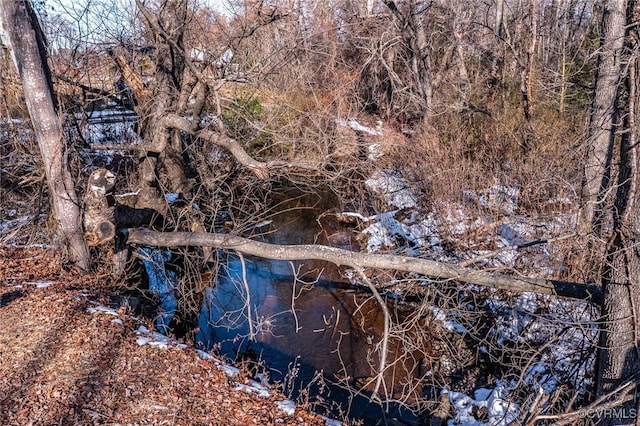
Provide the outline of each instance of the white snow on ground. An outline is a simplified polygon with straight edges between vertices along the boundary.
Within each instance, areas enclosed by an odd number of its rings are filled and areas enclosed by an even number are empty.
[[[473,398],[463,393],[455,392],[444,389],[443,393],[449,395],[449,400],[454,408],[455,414],[454,418],[448,421],[448,426],[507,426],[513,424],[517,419],[519,415],[519,409],[516,404],[510,402],[506,399],[507,393],[506,388],[500,384],[493,390],[482,388],[476,390]],[[489,421],[485,422],[478,421],[472,413],[479,408],[486,408]]]
[[[345,120],[341,119],[336,120],[336,124],[342,126],[349,127],[355,131],[360,132],[366,133],[370,135],[378,136],[384,134],[380,122],[376,128],[367,127],[361,124],[354,118],[349,118]]]
[[[343,423],[337,420],[332,419],[325,417],[322,418],[326,421],[325,422],[326,426],[343,426]]]
[[[27,215],[29,216],[24,216],[19,218],[10,220],[0,221],[0,234],[3,234],[14,228],[24,225],[35,218],[31,215]]]
[[[346,119],[337,119],[335,123],[339,126],[351,128],[353,131],[363,133],[372,136],[380,136],[384,134],[381,121],[377,124],[376,128],[368,127],[361,124],[354,118],[350,118]],[[374,161],[383,156],[383,154],[380,150],[379,144],[375,143],[370,143],[367,148],[368,152],[367,157],[369,160]]]
[[[175,202],[180,198],[180,194],[178,193],[166,193],[164,194],[166,202],[169,204],[171,204]]]
[[[365,184],[368,189],[383,195],[386,199],[387,203],[399,209],[415,207],[417,203],[417,198],[406,180],[390,171],[377,172],[370,178],[365,181]]]
[[[120,314],[115,310],[111,308],[101,305],[97,305],[94,307],[89,307],[87,311],[92,314],[100,313],[118,317]]]
[[[369,146],[368,149],[369,152],[367,156],[368,159],[374,161],[383,156],[383,154],[380,150],[380,148],[378,144],[374,143]]]
[[[451,262],[479,258],[473,266],[489,268],[515,268],[528,275],[545,276],[556,272],[563,267],[561,259],[554,259],[553,246],[543,243],[522,251],[519,247],[530,242],[572,233],[575,218],[569,215],[557,214],[550,218],[536,221],[518,213],[519,190],[497,184],[481,191],[464,191],[462,204],[450,203],[440,207],[440,211],[420,212],[418,203],[419,197],[411,190],[411,186],[399,173],[386,170],[373,175],[366,183],[368,189],[382,196],[393,210],[374,216],[360,219],[368,225],[362,232],[367,236],[367,250],[371,252],[387,250],[408,254],[428,256],[436,260]],[[582,395],[591,385],[594,360],[593,348],[597,342],[597,314],[588,302],[561,299],[529,293],[509,297],[502,292],[477,288],[468,284],[465,289],[488,296],[482,306],[492,317],[491,337],[496,350],[505,345],[515,344],[535,349],[536,355],[521,374],[521,380],[497,380],[495,389],[477,389],[472,396],[445,389],[454,408],[454,418],[448,422],[452,426],[507,426],[518,418],[520,409],[517,402],[509,395],[516,385],[550,394],[567,381]],[[430,310],[435,319],[441,322],[444,329],[454,333],[466,333],[466,327],[456,319],[457,313],[432,306]],[[446,251],[441,245],[444,231],[449,241],[469,247],[465,253]],[[487,408],[489,421],[483,422],[475,417],[478,408]],[[483,244],[491,249],[479,249],[469,244]],[[485,346],[477,349],[486,353],[491,350]]]
[[[442,309],[438,308],[434,306],[430,306],[430,310],[434,317],[436,319],[441,322],[443,327],[447,330],[453,332],[460,333],[464,333],[467,329],[457,321],[452,319],[447,319],[447,313]]]
[[[241,390],[250,393],[256,394],[261,397],[266,398],[270,396],[270,392],[267,387],[253,380],[248,380],[248,384],[237,384],[234,390]]]
[[[151,331],[144,326],[140,326],[136,331],[138,337],[136,341],[138,345],[142,346],[144,345],[148,345],[153,347],[157,347],[165,349],[170,346],[174,346],[183,349],[188,346],[177,341],[160,333]]]
[[[517,205],[519,194],[519,190],[518,189],[500,185],[494,185],[483,191],[471,191],[473,190],[464,191],[463,196],[467,202],[475,204],[488,209],[497,210],[501,210],[508,214],[514,214],[519,206]]]
[[[56,282],[54,281],[40,280],[36,280],[38,281],[31,281],[25,282],[25,284],[30,285],[32,285],[38,288],[46,288],[52,285],[56,284]]]
[[[278,408],[282,411],[289,416],[293,416],[295,413],[296,406],[294,402],[290,400],[284,400],[282,401],[276,401],[275,403]]]
[[[409,217],[399,220],[395,218],[398,209],[375,216],[375,221],[361,232],[368,236],[367,251],[374,252],[383,249],[393,248],[398,246],[402,247],[407,254],[418,254],[413,248],[433,247],[441,243],[436,220],[434,214],[429,214],[421,220],[416,212],[412,213]]]

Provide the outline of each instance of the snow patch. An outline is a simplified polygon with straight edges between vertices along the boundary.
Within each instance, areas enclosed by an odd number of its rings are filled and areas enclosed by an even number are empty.
[[[221,371],[222,371],[229,377],[234,377],[239,375],[240,374],[240,370],[238,368],[231,366],[223,364],[218,365],[218,367]]]
[[[140,326],[136,331],[137,336],[136,343],[140,346],[148,345],[153,347],[157,347],[167,349],[170,345],[181,349],[187,348],[187,345],[178,342],[174,339],[168,337],[160,333],[156,332],[152,332],[144,326]]]
[[[543,390],[547,394],[551,394],[563,383],[570,382],[580,395],[584,394],[592,384],[592,373],[595,360],[592,349],[597,343],[598,329],[596,325],[598,318],[597,314],[586,301],[557,299],[533,293],[523,293],[513,302],[493,297],[486,299],[485,306],[493,313],[494,324],[490,332],[498,345],[514,342],[531,347],[540,347],[539,354],[524,373],[524,383]]]
[[[213,361],[217,361],[216,357],[202,350],[198,349],[196,349],[196,351],[199,357],[204,360]]]
[[[454,410],[454,418],[448,421],[448,426],[507,426],[513,424],[517,419],[519,415],[519,407],[505,398],[508,393],[507,389],[504,385],[500,384],[492,390],[483,388],[477,389],[474,393],[474,399],[463,393],[450,391],[446,389],[443,390],[443,394],[448,394],[449,400],[453,406]],[[489,421],[485,422],[479,421],[474,415],[478,408],[486,408]]]
[[[479,191],[468,190],[463,192],[463,198],[469,203],[478,205],[485,208],[498,211],[502,211],[508,214],[514,214],[518,207],[518,200],[520,193],[519,189],[501,185],[494,185],[485,190]]]
[[[420,219],[417,212],[413,212],[407,217],[397,220],[395,216],[399,213],[398,209],[375,216],[375,221],[361,232],[368,236],[367,247],[368,252],[374,252],[386,248],[404,247],[406,254],[412,255],[418,255],[418,248],[432,248],[438,245],[441,241],[436,218],[433,213],[427,214],[426,218]]]
[[[91,307],[87,309],[88,312],[92,314],[102,313],[103,314],[110,315],[118,317],[120,316],[118,312],[115,310],[111,308],[107,307],[103,305],[96,305],[95,307]]]
[[[326,426],[343,426],[343,423],[340,421],[332,419],[325,417],[323,417]]]
[[[447,319],[447,313],[442,309],[438,308],[432,305],[429,309],[435,319],[441,322],[443,327],[447,330],[451,332],[464,333],[466,330],[466,328],[458,322],[452,319]]]
[[[379,136],[383,134],[382,125],[380,121],[376,128],[368,127],[361,124],[354,118],[349,118],[345,120],[341,119],[336,120],[336,124],[341,125],[339,126],[349,127],[356,132],[360,132],[375,136]]]
[[[165,194],[164,195],[165,199],[168,204],[171,204],[175,202],[180,198],[180,194],[178,193],[167,193]]]
[[[408,182],[404,179],[387,170],[381,172],[377,172],[370,178],[365,181],[366,187],[372,191],[382,194],[390,205],[397,207],[399,209],[414,207],[417,205],[417,198],[409,186]]]
[[[270,392],[268,388],[261,384],[253,380],[248,380],[248,384],[238,384],[233,390],[240,391],[245,391],[245,392],[258,395],[259,397],[266,398],[270,396]]]
[[[373,143],[375,144],[371,144],[368,148],[368,152],[369,150],[367,157],[368,159],[374,161],[383,156],[383,154],[380,150],[379,144]]]
[[[46,288],[57,283],[54,281],[39,280],[35,281],[30,281],[25,283],[25,284],[30,285],[32,285],[38,288]]]
[[[296,405],[293,401],[289,400],[285,400],[281,401],[275,401],[274,404],[282,411],[288,416],[293,416],[295,413]]]

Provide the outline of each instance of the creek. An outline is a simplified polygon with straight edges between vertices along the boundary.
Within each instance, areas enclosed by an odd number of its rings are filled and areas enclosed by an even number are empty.
[[[371,379],[375,375],[380,359],[379,345],[384,327],[384,316],[382,310],[370,293],[349,283],[343,271],[332,264],[318,261],[292,262],[274,261],[220,251],[218,255],[221,261],[218,274],[206,291],[195,334],[195,344],[198,349],[215,352],[237,363],[251,365],[253,371],[263,373],[270,381],[282,383],[282,390],[292,398],[308,403],[318,411],[332,417],[346,416],[353,420],[362,420],[364,425],[391,424],[393,418],[400,418],[410,424],[417,423],[409,411],[396,404],[378,404],[370,401]],[[338,202],[326,192],[302,193],[296,190],[273,193],[275,210],[268,225],[259,229],[260,233],[252,238],[275,244],[301,244],[314,243],[354,250],[359,250],[355,232],[337,221],[330,211]],[[171,253],[158,249],[141,249],[138,254],[142,258],[150,283],[149,289],[156,293],[161,301],[161,313],[156,320],[157,331],[166,331],[176,306],[174,291],[177,279],[165,273],[164,264]],[[112,108],[96,112],[90,118],[85,138],[93,144],[121,143],[132,136],[134,117],[130,112]],[[404,365],[393,369],[394,383],[409,375],[415,376],[416,365]],[[108,151],[106,155],[91,153],[93,164],[111,163],[114,154]],[[391,398],[395,390],[392,386],[385,390]]]
[[[388,424],[384,419],[401,418],[413,423],[411,415],[392,404],[380,405],[369,401],[371,383],[367,384],[375,374],[380,358],[377,346],[382,336],[384,317],[382,310],[370,293],[361,289],[354,289],[334,265],[318,261],[293,262],[275,261],[226,253],[213,287],[207,289],[204,303],[199,318],[195,345],[201,349],[212,350],[237,362],[248,362],[267,375],[270,380],[282,383],[284,392],[315,405],[316,409],[324,414],[338,416],[346,413],[350,419],[362,420],[366,424]],[[356,249],[353,232],[333,220],[317,220],[326,211],[317,204],[300,208],[288,208],[273,216],[270,228],[257,239],[276,244],[294,244],[317,243]],[[346,384],[363,390],[357,395],[345,389]]]

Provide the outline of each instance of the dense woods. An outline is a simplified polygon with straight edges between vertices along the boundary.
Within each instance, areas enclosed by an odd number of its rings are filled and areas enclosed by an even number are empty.
[[[420,424],[443,424],[459,406],[443,389],[470,393],[474,386],[504,386],[492,376],[509,377],[510,400],[520,408],[489,424],[566,424],[598,414],[599,424],[635,424],[638,410],[640,260],[638,249],[638,106],[640,5],[634,0],[515,0],[469,1],[235,0],[207,5],[185,0],[141,1],[116,3],[47,1],[36,3],[3,0],[2,121],[2,221],[13,204],[29,214],[51,213],[51,221],[33,223],[30,242],[52,241],[66,248],[69,267],[109,273],[115,282],[129,285],[140,273],[140,247],[171,247],[181,259],[181,297],[199,310],[209,275],[218,273],[225,251],[281,260],[323,260],[348,267],[352,284],[368,291],[384,313],[384,332],[370,357],[373,371],[366,385],[347,383],[380,404],[398,403],[408,408]],[[590,374],[553,372],[557,386],[547,391],[527,379],[529,367],[547,356],[538,341],[503,341],[490,330],[498,315],[483,309],[497,296],[513,304],[522,291],[550,295],[532,315],[560,321],[563,332],[573,327],[592,337],[579,362],[591,363]],[[311,194],[322,200],[321,224],[328,244],[270,246],[261,232],[281,210],[300,208]],[[581,300],[583,311],[593,310],[597,322],[554,317],[555,295]],[[91,133],[95,119],[115,110],[135,116],[135,124],[117,132]],[[372,248],[370,227],[389,212],[404,234]],[[452,311],[466,332],[424,331],[435,311],[430,306]],[[432,217],[438,230],[416,242],[407,228]],[[509,243],[503,227],[518,222],[536,230]],[[327,232],[326,217],[332,217],[343,235],[355,235],[347,246],[332,243],[339,232]],[[409,298],[416,314],[399,318],[393,304]],[[394,378],[397,365],[417,380],[404,383]],[[439,364],[444,355],[461,360],[450,371]],[[506,252],[515,253],[514,263],[500,260]],[[31,121],[34,131],[32,138],[22,136]],[[36,193],[51,203],[34,204]],[[601,415],[610,408],[626,415]]]

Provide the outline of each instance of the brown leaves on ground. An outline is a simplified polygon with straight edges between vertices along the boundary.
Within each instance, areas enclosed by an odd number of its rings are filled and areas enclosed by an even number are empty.
[[[140,324],[125,316],[120,316],[121,321],[114,321],[115,317],[104,313],[92,314],[86,310],[92,305],[90,294],[97,278],[62,271],[55,253],[36,250],[0,250],[0,425],[103,424],[204,425],[263,425],[274,424],[325,425],[324,419],[297,408],[295,416],[289,417],[274,404],[285,398],[273,391],[270,398],[262,398],[244,391],[233,390],[238,385],[220,370],[213,361],[201,360],[193,349],[161,348],[137,345],[135,331]],[[49,287],[39,288],[36,283],[53,282]]]

